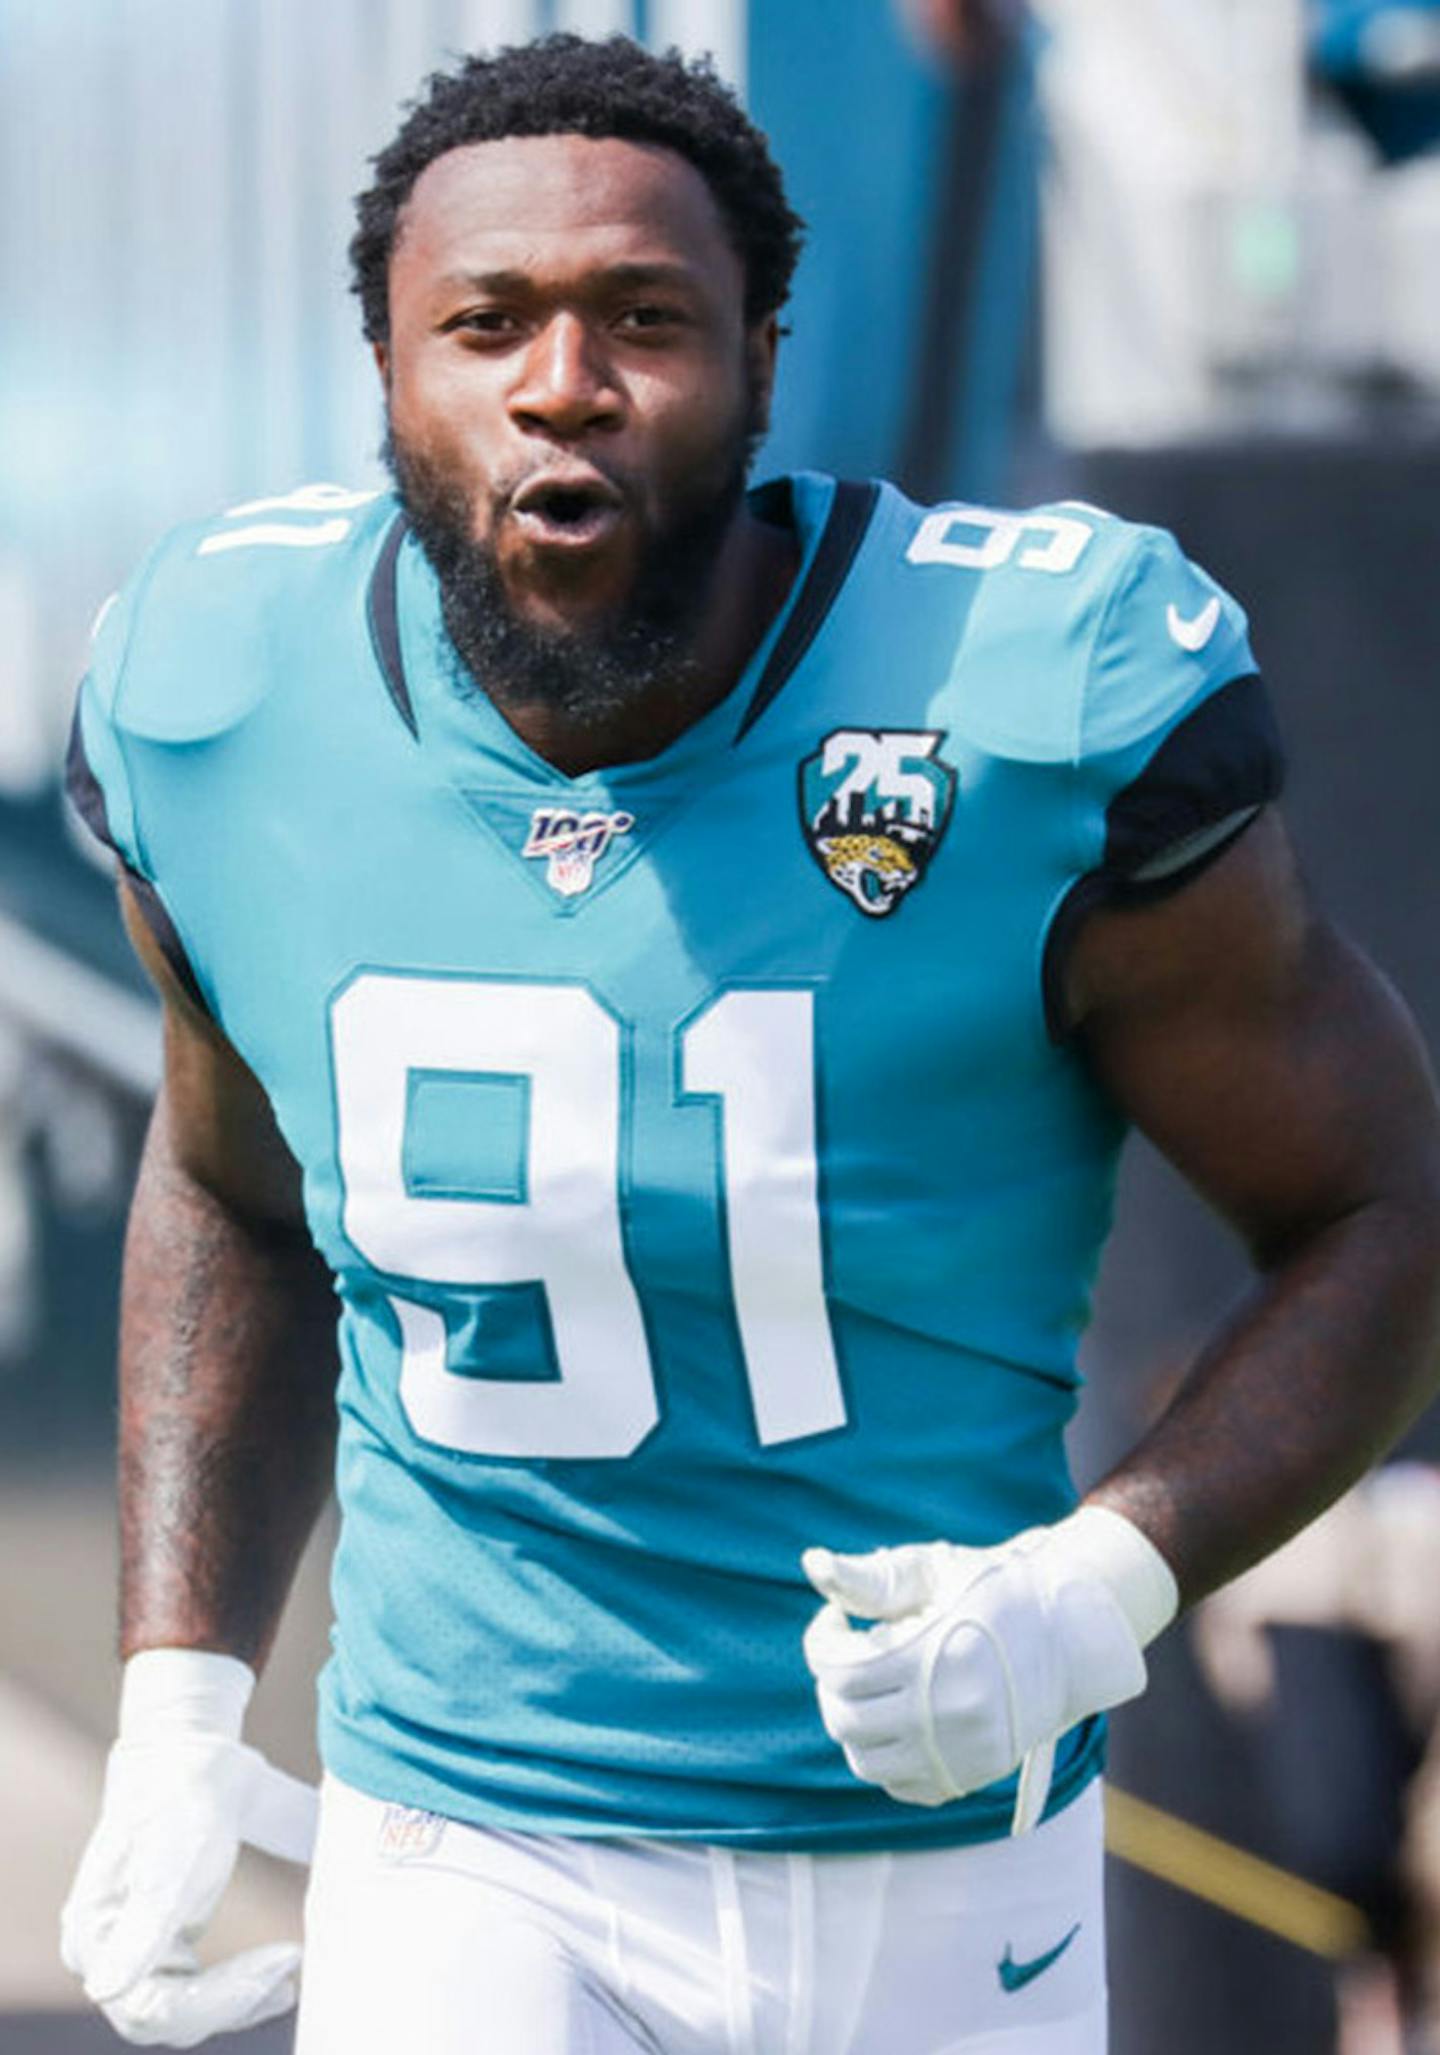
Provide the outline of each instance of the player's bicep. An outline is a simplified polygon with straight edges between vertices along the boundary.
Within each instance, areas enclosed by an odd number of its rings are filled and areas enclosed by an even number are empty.
[[[143,881],[123,872],[119,886],[122,914],[133,945],[161,997],[164,1011],[163,1109],[168,1149],[176,1166],[223,1203],[248,1217],[290,1230],[304,1227],[301,1173],[278,1128],[267,1094],[206,1009],[198,988],[146,894]]]
[[[1310,1233],[1376,1199],[1435,1198],[1440,1169],[1435,1088],[1417,1029],[1403,1004],[1369,961],[1311,908],[1279,817],[1270,811],[1193,882],[1153,906],[1099,911],[1076,940],[1070,989],[1082,1047],[1098,1079],[1126,1114],[1245,1237],[1259,1261],[1273,1262]]]

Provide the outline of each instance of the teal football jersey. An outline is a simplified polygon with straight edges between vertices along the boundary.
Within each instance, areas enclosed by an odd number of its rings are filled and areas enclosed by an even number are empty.
[[[475,1822],[576,1834],[687,1835],[760,1846],[899,1847],[1005,1833],[1014,1789],[1003,1785],[929,1812],[855,1781],[821,1727],[800,1636],[817,1603],[798,1566],[809,1543],[850,1551],[940,1536],[990,1545],[1073,1504],[1062,1439],[1077,1397],[1075,1351],[1110,1210],[1121,1123],[1063,1037],[1060,974],[1074,922],[1099,893],[1162,889],[1236,831],[1276,787],[1275,753],[1239,608],[1164,536],[1074,504],[1021,513],[913,506],[893,490],[803,475],[761,489],[760,514],[796,527],[804,558],[789,600],[730,694],[653,759],[567,779],[529,749],[456,666],[431,572],[391,499],[318,486],[167,537],[103,620],[79,711],[72,789],[129,869],[191,987],[264,1086],[303,1173],[308,1220],[341,1296],[335,1637],[321,1689],[324,1760],[361,1790]],[[1051,1805],[1064,1805],[1096,1769],[1103,1735],[1091,1721],[1062,1743]]]

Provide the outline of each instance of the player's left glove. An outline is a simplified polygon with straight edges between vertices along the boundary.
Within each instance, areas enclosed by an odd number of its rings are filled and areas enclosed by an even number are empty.
[[[300,1950],[289,1942],[253,1948],[211,1967],[201,1968],[194,1947],[226,1888],[242,1841],[289,1861],[308,1863],[315,1830],[316,1793],[240,1740],[242,1719],[255,1679],[247,1665],[226,1655],[187,1649],[156,1649],[133,1655],[124,1668],[119,1736],[108,1759],[101,1817],[81,1860],[61,1921],[61,1956],[124,2040],[189,2048],[214,2034],[250,2027],[288,2010],[295,2002]]]
[[[1013,1831],[1027,1831],[1044,1812],[1057,1738],[1080,1720],[1139,1695],[1147,1680],[1142,1650],[1172,1619],[1179,1603],[1175,1580],[1163,1557],[1133,1523],[1107,1508],[1087,1504],[1054,1526],[1028,1530],[999,1546],[981,1549],[936,1541],[845,1557],[814,1547],[801,1557],[805,1574],[827,1600],[804,1635],[805,1658],[817,1682],[821,1717],[855,1775],[905,1802],[934,1807],[989,1785],[1023,1765]],[[848,1614],[877,1624],[854,1627]]]

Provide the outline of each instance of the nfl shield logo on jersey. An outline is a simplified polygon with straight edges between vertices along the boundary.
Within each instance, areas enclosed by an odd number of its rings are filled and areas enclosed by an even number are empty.
[[[957,773],[935,753],[945,736],[939,731],[836,730],[800,766],[800,805],[806,840],[828,879],[867,915],[887,916],[922,878],[951,818]]]
[[[562,897],[572,897],[587,890],[593,879],[596,863],[615,838],[629,833],[635,824],[633,815],[623,811],[585,811],[547,806],[535,809],[522,856],[546,860],[546,880]]]

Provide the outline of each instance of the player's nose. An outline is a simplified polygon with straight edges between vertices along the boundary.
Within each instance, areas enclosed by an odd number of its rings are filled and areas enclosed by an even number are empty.
[[[521,364],[519,378],[510,395],[510,416],[519,426],[569,438],[599,428],[618,425],[624,413],[624,399],[599,338],[577,314],[561,310],[536,334]]]

